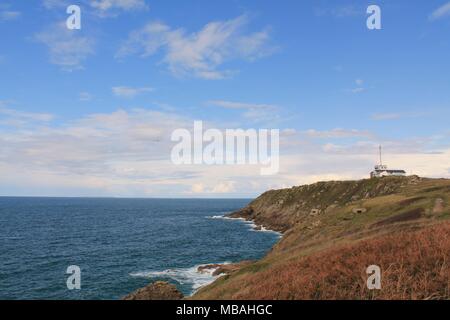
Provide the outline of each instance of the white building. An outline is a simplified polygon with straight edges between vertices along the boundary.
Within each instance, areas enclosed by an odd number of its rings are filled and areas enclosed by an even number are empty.
[[[406,176],[406,174],[405,170],[397,169],[388,169],[388,167],[387,166],[382,164],[381,147],[380,145],[379,149],[379,153],[380,161],[379,165],[375,165],[375,170],[370,173],[370,177],[373,178],[378,178],[388,176]]]

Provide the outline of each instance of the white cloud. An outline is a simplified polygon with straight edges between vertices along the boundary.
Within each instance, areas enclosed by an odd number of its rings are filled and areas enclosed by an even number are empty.
[[[288,129],[283,129],[281,132],[282,135],[285,136],[292,136],[296,134],[297,134],[297,130],[292,128],[286,128]]]
[[[267,104],[259,104],[249,103],[237,102],[221,100],[211,100],[206,103],[211,105],[229,109],[272,109],[272,110],[277,108],[276,106]]]
[[[359,87],[357,88],[351,89],[350,91],[355,94],[360,93],[364,91],[365,91],[365,89],[361,87]]]
[[[399,113],[379,113],[377,114],[373,114],[371,117],[371,119],[376,121],[385,120],[392,120],[401,118],[402,115]]]
[[[336,128],[336,129],[325,131],[320,131],[312,129],[306,131],[307,136],[314,138],[339,138],[360,137],[373,137],[373,134],[368,131],[364,131],[353,129],[348,129]]]
[[[325,8],[326,7],[318,7],[314,9],[315,15],[319,17],[328,16],[332,16],[337,18],[356,17],[360,16],[364,16],[366,12],[365,8],[358,6],[359,7],[352,5],[347,5],[335,7],[329,5]]]
[[[204,191],[204,185],[200,183],[196,183],[192,185],[191,191],[194,193],[203,193]]]
[[[231,193],[235,191],[235,182],[233,181],[225,181],[227,182],[222,182],[213,187],[212,193]]]
[[[215,174],[216,178],[212,179],[210,168],[194,166],[182,167],[174,165],[170,159],[170,151],[174,143],[170,141],[171,132],[177,128],[190,128],[193,120],[173,114],[140,109],[129,111],[119,110],[112,113],[92,114],[70,122],[51,126],[43,124],[29,127],[25,130],[0,128],[1,133],[0,138],[1,151],[0,156],[0,189],[4,193],[18,187],[24,194],[39,195],[51,194],[56,195],[75,195],[146,196],[179,196],[190,193],[193,185],[204,184],[204,190],[217,193],[224,192],[229,185],[220,185],[222,179],[220,175]],[[228,170],[227,174],[236,174],[235,170]]]
[[[356,87],[352,89],[351,89],[348,91],[354,94],[357,94],[365,91],[365,88],[363,87],[364,83],[364,80],[360,79],[356,79],[355,82]]]
[[[430,20],[437,20],[444,17],[449,16],[450,16],[450,2],[447,2],[447,3],[438,8],[434,11],[432,12],[430,16]]]
[[[204,186],[206,185],[202,183],[197,183],[193,184],[191,189],[191,193],[196,194],[202,195],[207,194],[229,194],[235,192],[235,181],[226,181],[224,182],[220,182],[216,184],[208,186]]]
[[[18,19],[22,14],[21,12],[16,10],[12,9],[12,5],[8,3],[0,3],[0,22],[6,22]]]
[[[131,33],[127,41],[120,49],[116,56],[120,58],[132,54],[139,54],[143,57],[151,56],[162,50],[164,56],[163,61],[171,73],[177,76],[184,76],[191,75],[195,77],[206,79],[222,79],[230,76],[237,71],[219,69],[226,62],[237,59],[253,60],[272,53],[274,49],[266,45],[269,39],[268,29],[248,34],[244,33],[244,28],[249,22],[246,16],[240,16],[234,19],[226,21],[211,22],[204,26],[200,31],[188,34],[184,29],[173,29],[167,25],[160,22],[151,22],[141,29]]]
[[[396,120],[404,118],[415,118],[427,116],[427,113],[423,112],[410,112],[402,113],[398,112],[398,113],[393,112],[391,113],[378,113],[371,115],[371,119],[375,121],[390,120]]]
[[[158,112],[144,109],[120,110],[109,113],[90,114],[68,122],[51,123],[52,115],[30,113],[7,109],[2,105],[3,115],[10,119],[14,118],[29,122],[26,127],[0,127],[0,192],[5,195],[120,196],[215,197],[219,196],[236,197],[252,197],[268,189],[287,187],[322,180],[360,179],[367,176],[377,160],[377,147],[380,142],[384,146],[386,163],[393,168],[397,167],[423,176],[450,177],[449,166],[450,149],[445,146],[433,153],[424,151],[430,146],[430,140],[413,138],[409,141],[380,141],[364,132],[348,129],[321,131],[300,132],[290,129],[280,136],[281,142],[280,174],[268,177],[260,176],[260,167],[247,165],[237,166],[198,166],[194,165],[176,166],[170,160],[171,147],[175,144],[169,138],[175,128],[192,128],[193,119],[181,116],[176,113]],[[359,137],[363,138],[351,144],[334,144],[315,140],[316,136],[327,138]],[[221,123],[209,123],[208,127],[221,128]]]
[[[140,88],[132,87],[122,86],[112,87],[113,94],[120,97],[131,98],[132,98],[140,94],[154,91],[154,89],[150,87],[138,87]]]
[[[46,30],[39,33],[35,34],[34,39],[38,42],[46,45],[49,50],[50,58],[51,63],[55,64],[61,67],[62,70],[71,71],[83,68],[83,62],[88,56],[94,54],[94,40],[86,36],[79,35],[78,31],[70,30],[67,29],[64,23],[54,25]]]
[[[79,100],[82,101],[86,102],[87,101],[91,101],[93,98],[92,94],[91,94],[88,92],[80,92],[79,96]]]
[[[54,115],[47,113],[36,113],[19,111],[14,109],[9,108],[5,106],[7,103],[0,101],[0,113],[3,117],[2,118],[1,123],[5,124],[14,125],[21,125],[26,124],[30,122],[48,122],[54,119]]]
[[[52,9],[57,8],[66,7],[71,4],[69,0],[43,0],[42,3],[43,6],[48,9]]]
[[[277,113],[279,107],[275,105],[265,104],[261,104],[238,102],[233,101],[217,100],[211,100],[206,103],[209,105],[224,108],[226,109],[243,110],[244,112],[242,116],[249,120],[253,122],[263,122],[270,121],[272,124],[274,121],[279,119],[279,115]]]
[[[101,17],[112,17],[116,16],[119,11],[147,10],[149,8],[144,0],[78,0],[83,4],[90,7],[94,10],[94,13]],[[47,9],[58,9],[63,8],[75,3],[69,0],[43,0],[42,5]]]
[[[0,13],[0,22],[3,21],[9,21],[14,20],[20,17],[21,16],[21,12],[17,11],[7,10],[1,10]]]
[[[91,6],[103,12],[114,9],[120,9],[129,11],[130,10],[138,10],[147,9],[148,7],[145,2],[144,0],[97,0],[95,1],[91,1]]]

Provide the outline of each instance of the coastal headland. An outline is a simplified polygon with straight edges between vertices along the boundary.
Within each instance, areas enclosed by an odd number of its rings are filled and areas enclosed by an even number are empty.
[[[187,299],[226,299],[237,300],[260,299],[427,299],[450,299],[450,180],[409,176],[379,178],[354,181],[330,181],[278,190],[267,191],[245,207],[226,216],[252,221],[257,227],[282,232],[282,237],[264,257],[257,261],[245,261],[228,265],[210,265],[199,268],[199,272],[207,270],[221,276],[212,283],[200,289]],[[381,273],[381,289],[372,290],[367,287],[367,268],[373,265],[379,266]]]

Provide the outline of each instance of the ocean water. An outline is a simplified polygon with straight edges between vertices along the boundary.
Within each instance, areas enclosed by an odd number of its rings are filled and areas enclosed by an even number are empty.
[[[235,262],[246,259],[257,259],[263,256],[280,237],[275,232],[253,231],[250,224],[239,220],[223,219],[223,215],[246,205],[251,200],[211,199],[193,200],[143,199],[40,198],[24,198],[0,197],[0,299],[117,299],[155,280],[165,280],[175,284],[185,294],[190,294],[201,286],[214,280],[211,274],[197,273],[197,267],[201,264]],[[70,264],[81,267],[81,290],[68,290],[66,284],[69,275],[65,272]]]

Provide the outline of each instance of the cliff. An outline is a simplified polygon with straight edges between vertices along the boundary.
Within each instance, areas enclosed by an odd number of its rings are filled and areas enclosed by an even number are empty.
[[[450,180],[420,178],[416,176],[346,181],[323,182],[280,190],[272,190],[263,194],[241,210],[230,214],[231,217],[247,219],[267,228],[283,232],[283,237],[261,261],[246,264],[223,276],[210,285],[197,292],[191,299],[450,299],[450,206]],[[380,265],[382,272],[382,289],[374,291],[366,289],[366,268],[372,264]]]

